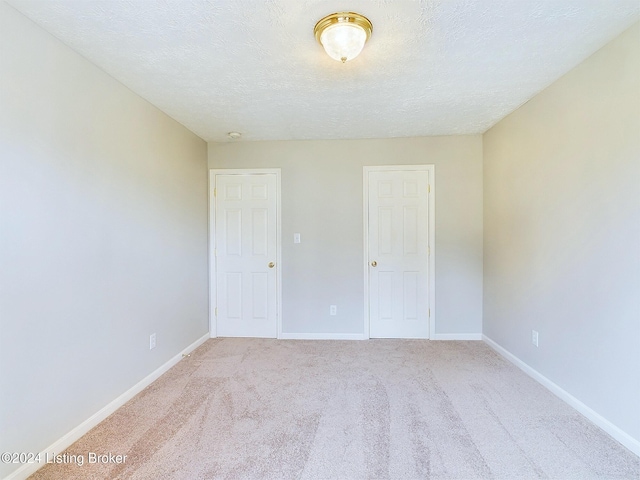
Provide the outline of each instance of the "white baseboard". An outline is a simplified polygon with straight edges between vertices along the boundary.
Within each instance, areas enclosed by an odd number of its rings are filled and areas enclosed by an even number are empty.
[[[41,458],[47,458],[46,454],[60,454],[84,435],[152,383],[182,359],[182,354],[187,354],[194,350],[211,337],[207,333],[172,358],[128,390],[73,429],[41,452]],[[30,464],[24,464],[19,468],[8,475],[4,480],[21,480],[25,479],[31,475],[47,463],[32,463]]]
[[[482,333],[461,333],[459,334],[436,334],[430,339],[435,340],[446,340],[467,341],[473,341],[478,340],[478,341],[483,339]]]
[[[278,339],[287,339],[310,340],[364,340],[365,336],[362,334],[336,333],[281,333]]]
[[[334,333],[283,333],[279,337],[279,339],[321,340],[364,340],[367,338],[362,334]],[[447,340],[470,341],[482,341],[482,334],[478,333],[463,333],[461,334],[436,334],[431,340]]]
[[[563,389],[495,342],[483,334],[482,338],[490,347],[526,373],[599,427],[611,436],[636,455],[640,457],[640,442],[619,428]]]

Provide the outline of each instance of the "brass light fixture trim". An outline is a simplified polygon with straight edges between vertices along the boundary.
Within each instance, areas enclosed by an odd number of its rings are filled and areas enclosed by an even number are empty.
[[[314,28],[314,34],[318,42],[327,50],[327,45],[323,44],[321,37],[322,35],[328,28],[338,24],[356,26],[362,29],[366,36],[364,43],[368,41],[371,36],[373,29],[371,21],[363,15],[353,12],[338,12],[326,16],[317,22]],[[349,58],[343,55],[340,59],[343,63],[356,57],[360,52],[358,51],[353,57]]]

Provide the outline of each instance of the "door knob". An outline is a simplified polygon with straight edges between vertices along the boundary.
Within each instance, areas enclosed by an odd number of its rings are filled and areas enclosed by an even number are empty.
[[[378,266],[377,265],[377,263],[375,260],[371,262],[371,266],[374,267]]]
[[[269,268],[274,268],[275,264],[274,262],[270,262],[268,265]]]

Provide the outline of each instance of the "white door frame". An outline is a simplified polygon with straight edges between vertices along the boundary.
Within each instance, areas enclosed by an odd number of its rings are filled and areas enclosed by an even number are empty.
[[[216,315],[217,301],[216,263],[214,252],[216,247],[215,224],[216,199],[213,193],[216,183],[216,175],[244,175],[275,174],[276,178],[276,292],[277,338],[281,338],[282,332],[282,294],[281,287],[282,283],[281,246],[281,168],[269,168],[267,169],[210,169],[209,174],[209,262],[209,326],[210,338],[217,338],[217,319]]]
[[[428,302],[429,306],[429,339],[435,339],[436,312],[435,303],[435,165],[389,165],[385,166],[363,166],[363,219],[364,228],[363,232],[364,248],[364,337],[369,340],[370,334],[369,258],[369,173],[377,171],[429,171],[428,205],[428,236],[429,268],[428,274],[429,282]]]

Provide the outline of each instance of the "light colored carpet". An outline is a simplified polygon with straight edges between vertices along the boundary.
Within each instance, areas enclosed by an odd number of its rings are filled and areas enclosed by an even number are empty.
[[[250,339],[212,339],[206,343],[69,448],[65,454],[87,456],[89,452],[128,455],[124,464],[47,465],[30,478],[37,479],[107,478],[160,479],[482,479],[492,478],[513,479],[640,479],[640,459],[481,342],[438,342],[403,340],[341,341],[306,341]]]

